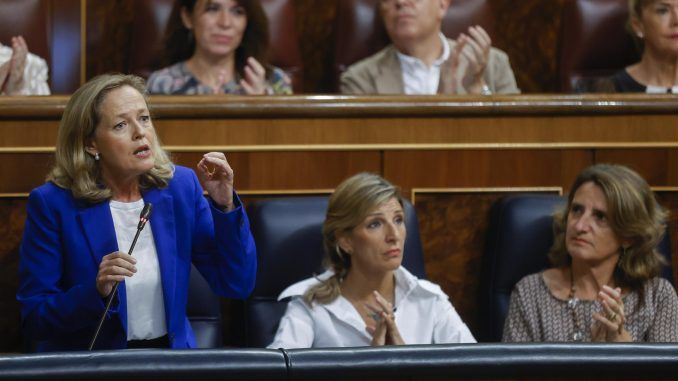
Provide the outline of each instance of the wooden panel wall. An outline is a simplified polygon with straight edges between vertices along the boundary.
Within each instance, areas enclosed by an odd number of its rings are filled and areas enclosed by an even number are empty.
[[[476,326],[476,293],[489,206],[505,193],[537,188],[550,192],[566,191],[578,171],[596,162],[615,162],[633,167],[660,191],[660,200],[672,213],[670,230],[678,238],[678,99],[670,96],[594,96],[457,98],[451,97],[285,97],[275,98],[253,97],[232,98],[214,97],[152,97],[151,102],[157,131],[178,164],[194,167],[203,151],[215,150],[225,151],[236,173],[236,186],[249,200],[264,197],[310,193],[326,194],[343,179],[360,171],[378,172],[402,187],[405,195],[412,196],[419,214],[427,270],[432,281],[440,284],[473,330]],[[0,234],[0,351],[18,351],[21,343],[18,306],[16,301],[18,246],[25,218],[25,194],[42,183],[51,165],[58,124],[67,97],[18,98],[0,98]],[[674,256],[673,270],[678,279],[678,259]],[[678,248],[678,239],[674,239],[674,253]]]

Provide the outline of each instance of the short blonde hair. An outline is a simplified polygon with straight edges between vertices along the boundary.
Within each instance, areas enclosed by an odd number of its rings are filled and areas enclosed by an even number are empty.
[[[568,215],[575,193],[583,184],[591,182],[601,188],[607,200],[607,210],[611,228],[621,240],[627,240],[631,242],[620,258],[614,277],[616,285],[640,291],[645,281],[659,275],[664,261],[656,249],[665,232],[667,214],[657,201],[647,182],[638,174],[625,166],[608,164],[597,164],[584,169],[577,177],[571,187],[566,207],[554,216],[554,244],[549,253],[549,258],[555,267],[570,266],[571,258],[567,251],[565,235],[567,226]]]
[[[342,182],[330,197],[328,208],[323,226],[323,243],[325,254],[324,265],[334,271],[334,276],[318,285],[311,288],[305,293],[304,298],[309,305],[316,301],[324,304],[332,302],[340,295],[340,284],[351,269],[351,256],[339,247],[338,240],[343,234],[347,233],[364,221],[368,214],[395,197],[402,206],[403,202],[399,189],[379,175],[368,173],[359,173]]]
[[[111,191],[102,183],[100,167],[91,155],[85,151],[87,140],[93,136],[101,118],[101,106],[107,94],[113,90],[126,86],[132,87],[144,96],[147,104],[147,94],[144,80],[138,76],[117,74],[104,74],[94,78],[82,86],[72,95],[67,104],[59,126],[56,145],[55,164],[48,176],[46,181],[51,181],[63,188],[71,190],[75,198],[94,203],[103,201],[111,198]],[[162,150],[160,142],[157,137],[153,142],[152,150],[156,165],[148,172],[140,176],[139,182],[142,189],[153,187],[165,187],[173,175],[174,167],[168,155]]]

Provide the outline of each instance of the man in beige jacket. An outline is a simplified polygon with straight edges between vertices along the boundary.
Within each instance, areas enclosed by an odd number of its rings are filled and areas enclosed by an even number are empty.
[[[442,22],[451,0],[380,0],[380,12],[389,35],[393,43],[375,54],[352,65],[341,76],[340,89],[343,94],[483,94],[488,95],[494,93],[507,94],[519,92],[506,52],[491,47],[491,38],[480,26],[469,27],[468,33],[463,33],[455,40],[446,39],[441,30]]]

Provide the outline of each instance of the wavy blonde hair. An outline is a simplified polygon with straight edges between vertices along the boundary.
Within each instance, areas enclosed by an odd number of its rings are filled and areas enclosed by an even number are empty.
[[[129,86],[137,90],[144,98],[148,104],[145,82],[142,78],[133,75],[111,74],[104,74],[94,78],[79,88],[70,98],[65,109],[59,126],[56,145],[55,164],[47,177],[47,181],[51,181],[60,187],[70,190],[75,198],[92,203],[100,202],[111,198],[111,191],[102,181],[100,167],[93,157],[85,151],[87,141],[93,136],[101,118],[101,106],[108,93],[124,86]],[[141,189],[156,187],[162,188],[166,186],[173,175],[174,167],[168,155],[161,147],[160,141],[157,136],[152,143],[152,150],[155,161],[154,168],[140,176],[139,181]]]
[[[554,215],[554,244],[549,253],[549,259],[555,267],[571,266],[571,259],[566,247],[566,234],[568,215],[575,193],[583,184],[591,182],[600,187],[606,197],[608,218],[612,229],[619,239],[631,242],[621,255],[614,274],[615,284],[621,287],[627,287],[640,292],[645,281],[659,275],[662,267],[665,263],[663,258],[655,249],[665,233],[667,212],[660,206],[646,181],[634,171],[624,166],[608,164],[597,164],[584,169],[577,177],[571,187],[566,207]]]
[[[324,266],[334,271],[334,275],[330,278],[311,288],[304,294],[304,301],[311,306],[315,302],[326,304],[336,299],[340,294],[340,284],[351,269],[351,256],[339,247],[338,242],[339,237],[349,232],[365,220],[368,214],[395,197],[402,206],[403,202],[399,189],[379,175],[368,173],[359,173],[345,180],[338,186],[330,197],[325,220],[323,226],[323,244],[325,253]]]

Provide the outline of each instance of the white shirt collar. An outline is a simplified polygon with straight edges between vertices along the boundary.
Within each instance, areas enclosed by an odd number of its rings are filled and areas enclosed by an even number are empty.
[[[418,278],[412,274],[401,265],[394,273],[396,282],[396,308],[400,300],[416,289],[420,289],[425,292],[442,296],[447,297],[438,287],[431,288],[418,281]],[[310,288],[330,278],[335,273],[331,270],[328,270],[317,276],[309,278],[296,283],[286,288],[278,297],[279,301],[289,297],[302,296]]]
[[[435,66],[438,67],[449,58],[450,52],[450,47],[444,34],[442,32],[438,34],[440,39],[443,47],[443,51],[439,58],[434,61],[431,66]],[[397,55],[401,62],[401,66],[404,63],[408,65],[420,65],[425,67],[427,66],[424,62],[417,58],[412,56],[407,55],[396,50]]]
[[[398,51],[396,53],[399,59],[402,75],[404,93],[409,95],[420,94],[436,94],[438,90],[440,77],[440,71],[442,64],[450,57],[450,47],[444,35],[440,32],[439,36],[443,47],[443,53],[429,66],[419,59],[411,56],[406,55]]]

